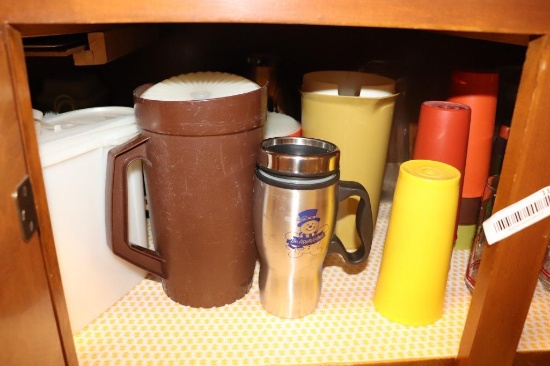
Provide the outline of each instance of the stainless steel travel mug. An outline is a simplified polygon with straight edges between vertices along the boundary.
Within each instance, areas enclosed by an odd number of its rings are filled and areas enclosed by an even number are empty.
[[[321,294],[321,279],[323,262],[327,253],[339,253],[347,263],[358,264],[368,257],[372,243],[373,227],[371,206],[368,194],[362,185],[356,182],[339,181],[339,149],[332,143],[316,139],[296,137],[283,137],[264,140],[259,151],[255,177],[253,201],[253,222],[260,263],[259,283],[261,303],[265,310],[277,316],[285,318],[299,318],[314,312]],[[360,200],[356,215],[356,226],[361,244],[355,252],[348,252],[334,231],[339,202],[352,196],[358,196]]]

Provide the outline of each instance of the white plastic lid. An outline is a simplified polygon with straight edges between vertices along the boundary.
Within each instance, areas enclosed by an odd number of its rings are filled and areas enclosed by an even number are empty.
[[[32,109],[33,115],[33,119],[36,121],[41,121],[43,118],[43,112],[39,110],[35,109]]]
[[[376,95],[375,91],[384,91],[388,93],[384,96],[395,94],[395,80],[378,74],[353,71],[315,71],[304,74],[303,78],[302,91],[305,92],[333,95],[367,97],[367,98],[378,97],[383,97],[380,95]]]
[[[287,136],[294,134],[301,130],[301,124],[293,118],[285,114],[274,112],[268,112],[266,120],[264,127],[264,139],[276,137],[280,137]]]
[[[98,107],[76,110],[60,114],[44,115],[40,122],[39,143],[56,139],[60,136],[66,136],[79,133],[81,127],[102,122],[108,122],[117,118],[134,115],[134,109],[130,107],[125,107],[113,106],[111,107]],[[48,137],[51,135],[57,135],[54,137]]]
[[[196,73],[183,74],[164,80],[154,85],[145,91],[140,97],[144,99],[166,101],[180,101],[203,100],[219,98],[237,95],[247,93],[259,89],[259,85],[246,78],[233,74],[218,72],[194,72]]]
[[[122,143],[136,135],[138,131],[133,108],[125,107],[99,107],[72,111],[49,118],[41,123],[41,133],[38,138],[40,156],[43,168],[72,158],[98,148],[108,146],[114,146]]]
[[[387,98],[395,94],[385,90],[367,88],[369,87],[361,87],[359,95],[355,95],[355,97],[362,98]],[[319,94],[333,96],[341,96],[340,91],[337,87],[333,89],[317,90],[310,93],[315,94]]]

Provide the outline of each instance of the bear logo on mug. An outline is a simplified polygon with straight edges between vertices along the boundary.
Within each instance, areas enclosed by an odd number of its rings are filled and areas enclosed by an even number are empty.
[[[300,258],[304,253],[308,253],[312,255],[318,255],[323,249],[322,242],[321,242],[329,228],[327,224],[320,226],[321,219],[317,216],[317,209],[308,209],[299,213],[297,219],[297,224],[298,232],[288,232],[286,235],[286,244],[289,251],[288,255],[293,258]]]

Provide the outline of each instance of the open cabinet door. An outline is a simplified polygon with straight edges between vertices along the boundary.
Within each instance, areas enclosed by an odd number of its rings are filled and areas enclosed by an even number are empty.
[[[19,33],[4,24],[0,30],[0,365],[77,365],[77,360],[61,284],[44,190],[32,115],[32,111],[22,45]]]

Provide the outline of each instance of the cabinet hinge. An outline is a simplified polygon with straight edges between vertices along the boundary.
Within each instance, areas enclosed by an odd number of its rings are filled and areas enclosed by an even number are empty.
[[[28,175],[17,187],[15,192],[11,194],[15,200],[19,216],[19,220],[23,238],[26,242],[29,240],[37,229],[38,225],[37,215],[35,205],[32,188]]]

